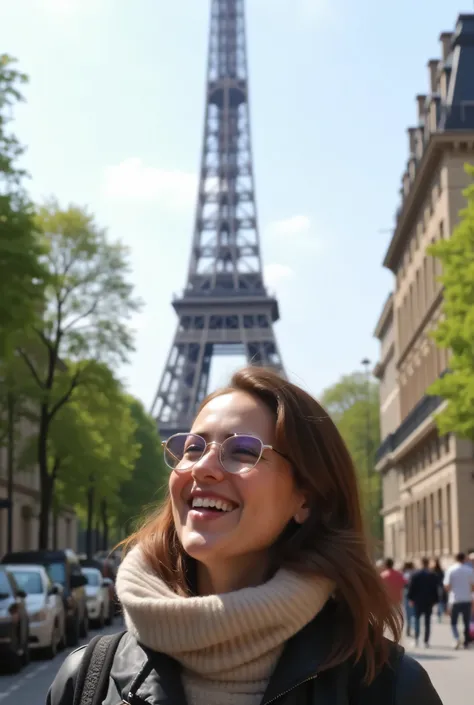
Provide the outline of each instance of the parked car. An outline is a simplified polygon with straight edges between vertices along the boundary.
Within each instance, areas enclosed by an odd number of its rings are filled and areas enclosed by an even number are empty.
[[[8,573],[4,567],[0,566],[0,659],[3,664],[7,660],[12,669],[16,672],[29,662],[29,620],[25,602],[26,594],[19,588],[13,576]]]
[[[15,552],[5,555],[2,560],[2,564],[38,564],[44,566],[52,582],[62,585],[63,590],[62,595],[66,616],[66,640],[68,645],[74,646],[78,644],[80,637],[88,637],[88,618],[85,588],[87,581],[82,572],[77,555],[70,549],[55,551],[50,550]]]
[[[94,622],[99,628],[103,628],[105,623],[110,624],[111,605],[110,601],[109,588],[112,583],[110,579],[103,577],[99,569],[92,567],[83,567],[82,570],[87,579],[86,591],[88,614],[90,622]]]
[[[62,586],[52,583],[44,567],[39,565],[16,565],[8,564],[4,567],[14,578],[20,589],[26,593],[26,607],[29,618],[29,640],[30,648],[44,651],[45,655],[49,658],[54,658],[59,648],[64,648],[66,641],[66,628],[65,609],[62,597]]]
[[[81,568],[89,567],[98,569],[101,573],[104,579],[108,579],[107,581],[109,597],[109,611],[106,620],[106,624],[110,624],[112,622],[113,618],[119,611],[119,602],[115,588],[116,570],[114,562],[108,558],[99,557],[96,553],[94,558],[89,559],[84,556],[80,557]]]

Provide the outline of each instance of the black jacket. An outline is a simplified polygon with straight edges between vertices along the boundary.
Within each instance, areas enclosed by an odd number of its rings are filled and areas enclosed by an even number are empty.
[[[409,586],[407,596],[409,600],[413,601],[416,607],[430,609],[439,601],[439,580],[436,574],[426,569],[422,569],[417,571],[412,575]]]
[[[425,670],[399,647],[391,646],[391,660],[396,667],[386,666],[368,689],[361,684],[361,671],[359,667],[352,668],[349,663],[325,671],[320,668],[327,656],[330,625],[324,611],[288,642],[267,688],[262,705],[358,705],[442,705]],[[133,705],[187,705],[180,677],[180,666],[174,659],[140,646],[131,634],[127,632],[122,639],[114,658],[107,695],[102,705],[119,705],[124,702]],[[60,669],[47,697],[47,705],[72,705],[74,687],[85,646],[71,653]]]

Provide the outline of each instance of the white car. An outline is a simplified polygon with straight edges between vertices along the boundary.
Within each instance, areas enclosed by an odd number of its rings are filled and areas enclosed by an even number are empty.
[[[20,589],[26,593],[25,602],[30,621],[29,632],[29,644],[31,649],[43,650],[49,658],[54,658],[59,648],[63,648],[65,644],[65,615],[63,602],[61,594],[62,587],[52,583],[44,567],[39,565],[20,565],[8,564],[4,567],[15,579]]]
[[[82,572],[87,579],[87,583],[85,587],[86,593],[88,616],[90,621],[98,625],[99,628],[103,628],[104,624],[108,619],[110,608],[109,604],[110,600],[109,591],[110,580],[103,577],[99,569],[91,567],[81,567]]]

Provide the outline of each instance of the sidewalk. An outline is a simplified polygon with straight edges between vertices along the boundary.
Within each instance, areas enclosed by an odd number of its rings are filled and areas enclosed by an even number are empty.
[[[473,688],[474,660],[474,644],[469,649],[456,651],[452,647],[453,641],[450,628],[445,616],[443,625],[438,624],[435,617],[432,626],[431,646],[427,650],[423,646],[414,649],[410,640],[406,640],[403,644],[409,654],[418,660],[427,671],[442,700],[443,705],[473,705],[474,701]]]

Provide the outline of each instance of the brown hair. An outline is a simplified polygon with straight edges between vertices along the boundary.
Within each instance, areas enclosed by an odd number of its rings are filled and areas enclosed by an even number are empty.
[[[274,371],[258,367],[247,367],[234,374],[228,387],[213,393],[202,403],[201,408],[213,398],[237,390],[246,392],[260,399],[275,415],[275,446],[290,459],[296,483],[306,493],[311,509],[309,519],[302,525],[289,526],[277,542],[277,566],[323,575],[333,580],[336,585],[334,619],[334,646],[325,668],[331,668],[351,658],[362,659],[366,665],[366,681],[370,682],[388,658],[388,646],[383,637],[385,629],[389,629],[397,642],[401,637],[401,614],[391,602],[369,554],[355,467],[339,431],[320,405],[306,392],[283,379]],[[136,544],[140,545],[148,562],[169,586],[182,594],[189,594],[189,578],[192,562],[179,543],[173,520],[169,496],[158,512],[124,542],[126,550]]]

